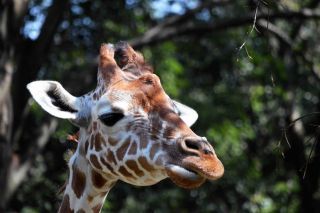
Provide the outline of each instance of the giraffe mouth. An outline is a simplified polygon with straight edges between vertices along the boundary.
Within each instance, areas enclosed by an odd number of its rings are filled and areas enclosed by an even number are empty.
[[[166,167],[166,171],[170,179],[177,185],[183,188],[192,189],[192,188],[196,188],[203,184],[205,182],[206,178],[203,177],[196,172],[192,170],[188,169],[178,165],[170,164]]]
[[[181,187],[190,189],[198,187],[204,183],[206,179],[212,180],[216,180],[223,176],[224,168],[220,160],[214,155],[200,155],[200,157],[190,156],[183,158],[181,162],[177,164],[168,164],[166,167],[166,171],[170,179],[176,184]]]
[[[191,170],[185,168],[177,165],[173,165],[173,163],[171,166],[170,164],[168,169],[177,174],[179,174],[179,175],[184,177],[190,180],[196,180],[198,179],[200,175],[199,175],[195,172]]]

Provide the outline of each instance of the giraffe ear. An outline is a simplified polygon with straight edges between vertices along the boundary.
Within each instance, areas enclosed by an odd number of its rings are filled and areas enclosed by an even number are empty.
[[[191,126],[195,123],[198,118],[198,113],[193,109],[181,103],[174,100],[173,101],[173,102],[176,107],[177,112],[182,120],[190,127]]]
[[[35,101],[46,111],[52,115],[56,117],[66,119],[70,119],[73,123],[78,124],[80,120],[84,120],[79,118],[80,106],[82,105],[80,98],[72,96],[69,92],[65,90],[61,84],[55,81],[35,81],[28,84],[27,87]]]

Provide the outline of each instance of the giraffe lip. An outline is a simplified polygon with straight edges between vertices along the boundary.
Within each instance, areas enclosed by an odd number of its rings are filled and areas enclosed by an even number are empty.
[[[172,172],[185,178],[191,180],[195,180],[199,178],[200,176],[197,172],[193,171],[178,165],[170,164],[167,167],[167,169],[171,170]]]
[[[172,181],[177,185],[183,188],[189,189],[196,188],[203,184],[205,181],[207,179],[201,176],[197,173],[193,171],[179,165],[173,164],[168,164],[165,169],[166,169],[167,174]]]

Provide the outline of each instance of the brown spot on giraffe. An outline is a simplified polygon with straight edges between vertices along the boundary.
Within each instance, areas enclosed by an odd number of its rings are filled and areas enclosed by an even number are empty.
[[[158,143],[154,143],[156,144],[153,144],[150,150],[150,158],[152,161],[156,153],[159,149],[160,148],[160,144]]]
[[[94,132],[97,131],[97,122],[95,120],[92,124],[92,127]]]
[[[117,140],[113,139],[115,138],[109,137],[108,139],[108,143],[112,146],[116,146],[117,144]]]
[[[119,170],[117,171],[120,173],[124,176],[128,178],[134,178],[134,177],[124,166],[120,166]]]
[[[78,210],[77,211],[76,213],[87,213],[82,209]]]
[[[100,169],[101,171],[102,168],[100,164],[96,155],[92,154],[90,156],[90,161],[96,169]]]
[[[105,185],[107,181],[106,180],[101,174],[94,170],[93,169],[91,173],[92,177],[92,181],[93,185],[97,188],[101,188]]]
[[[90,138],[90,149],[92,150],[94,146],[94,135],[91,135]]]
[[[88,139],[85,143],[85,153],[89,152],[88,151],[89,143]]]
[[[126,139],[122,145],[117,151],[116,154],[119,161],[123,160],[123,158],[128,149],[128,148],[130,144],[130,137]]]
[[[154,169],[154,167],[148,163],[148,159],[147,161],[146,157],[142,156],[144,157],[140,157],[139,156],[138,161],[143,168],[148,171],[153,171]]]
[[[67,193],[66,196],[65,194],[59,210],[59,213],[74,213],[74,209],[73,211],[70,207],[70,203],[69,196]]]
[[[93,196],[88,195],[87,198],[88,202],[91,203],[93,199]]]
[[[93,96],[93,100],[98,100],[98,96],[96,92],[94,92]]]
[[[133,155],[135,155],[137,151],[137,145],[135,141],[134,140],[131,144],[131,146],[128,152],[128,154]]]
[[[134,103],[134,105],[139,106],[146,112],[149,112],[151,107],[147,99],[144,95],[143,93],[137,93],[139,94],[135,94]],[[134,113],[134,117],[137,119],[141,118],[141,114],[136,113],[135,115]]]
[[[117,176],[117,175],[114,171],[114,170],[110,165],[105,159],[101,157],[100,159],[103,165],[104,164],[107,168],[113,175]]]
[[[115,164],[116,166],[117,162],[114,155],[113,151],[111,151],[110,148],[107,152],[107,160],[111,163]]]
[[[94,144],[96,152],[97,151],[101,151],[102,149],[102,143],[103,139],[101,135],[99,134],[101,133],[97,133],[96,135],[95,133],[94,141],[95,139]]]
[[[83,193],[84,190],[86,185],[86,179],[85,174],[81,171],[74,165],[72,167],[73,170],[72,175],[72,181],[71,185],[74,192],[77,198],[80,198]]]
[[[126,164],[129,169],[133,171],[136,175],[140,177],[144,176],[144,172],[141,170],[140,169],[137,163],[135,163],[137,162],[133,160],[129,160],[125,162],[127,163]]]

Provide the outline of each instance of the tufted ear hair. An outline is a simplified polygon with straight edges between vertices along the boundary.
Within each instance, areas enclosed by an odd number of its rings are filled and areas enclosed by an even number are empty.
[[[82,97],[78,97],[72,96],[69,92],[65,90],[61,84],[55,81],[35,81],[28,84],[27,87],[35,101],[46,111],[52,115],[59,118],[68,119],[73,123],[79,126],[84,126],[90,117],[88,110],[84,110],[85,106],[84,101]]]
[[[153,71],[152,67],[147,64],[143,56],[140,52],[136,51],[126,42],[120,41],[122,42],[118,42],[115,46],[115,55],[114,55],[117,62],[122,71],[130,73],[136,76],[140,76],[145,73],[153,73]]]
[[[193,125],[196,121],[198,118],[198,113],[193,109],[181,103],[174,100],[173,101],[173,102],[176,108],[176,112],[180,117],[189,127]]]

